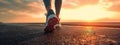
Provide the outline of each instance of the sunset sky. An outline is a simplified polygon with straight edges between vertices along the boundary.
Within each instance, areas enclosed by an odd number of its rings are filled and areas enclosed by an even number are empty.
[[[80,22],[86,21],[89,22],[95,22],[95,21],[99,22],[97,21],[102,22],[120,22],[120,0],[63,0],[61,12],[60,17],[62,22],[77,22],[75,21]],[[0,0],[0,22],[45,22],[45,15],[46,11],[43,3],[42,0]],[[53,8],[54,10],[54,6],[53,4]],[[53,1],[54,3],[54,0]]]

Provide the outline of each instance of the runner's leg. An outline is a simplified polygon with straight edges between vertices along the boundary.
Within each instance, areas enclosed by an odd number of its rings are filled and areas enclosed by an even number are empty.
[[[62,0],[55,0],[55,5],[56,15],[59,19],[60,9],[61,11]]]
[[[45,7],[48,13],[49,9],[51,9],[51,0],[43,0]]]

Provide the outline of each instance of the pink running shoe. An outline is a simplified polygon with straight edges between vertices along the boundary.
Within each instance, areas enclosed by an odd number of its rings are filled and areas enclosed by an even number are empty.
[[[54,10],[49,10],[49,11],[46,18],[47,18],[46,23],[46,25],[44,29],[45,32],[49,33],[50,32],[54,32],[52,31],[56,28],[54,26],[58,23],[59,23],[58,19],[54,12],[52,11]]]

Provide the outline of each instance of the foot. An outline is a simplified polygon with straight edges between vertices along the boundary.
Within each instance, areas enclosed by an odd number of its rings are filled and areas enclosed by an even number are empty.
[[[45,25],[44,31],[47,32],[53,32],[54,28],[55,30],[54,26],[58,23],[58,19],[54,12],[52,11],[54,10],[49,10],[47,16],[46,27]]]

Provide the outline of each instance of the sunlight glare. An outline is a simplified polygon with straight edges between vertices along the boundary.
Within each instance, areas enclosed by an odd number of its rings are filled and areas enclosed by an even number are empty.
[[[61,13],[62,17],[61,15],[61,18],[70,19],[81,20],[90,22],[96,20],[104,18],[107,18],[112,17],[112,16],[114,13],[106,10],[105,8],[100,5],[88,5],[74,9],[68,10],[70,9],[63,9]],[[69,16],[66,16],[67,15]]]

